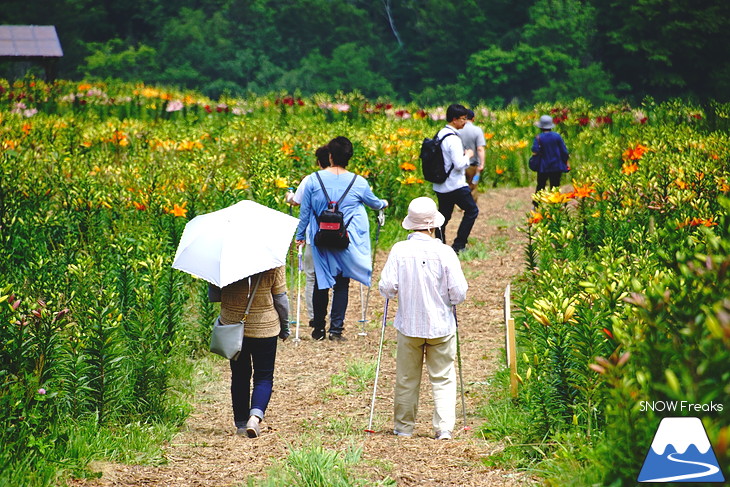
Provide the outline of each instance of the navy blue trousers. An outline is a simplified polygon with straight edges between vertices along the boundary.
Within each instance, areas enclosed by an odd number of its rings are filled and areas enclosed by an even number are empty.
[[[250,416],[255,415],[263,419],[264,415],[272,394],[275,362],[278,336],[267,338],[256,338],[244,337],[242,350],[237,360],[230,360],[230,366],[232,374],[231,385],[231,393],[234,416],[234,421],[237,427],[243,427]],[[253,376],[253,391],[251,387],[251,380]]]
[[[464,215],[457,231],[457,234],[452,247],[458,252],[466,247],[468,238],[479,212],[478,207],[472,196],[471,192],[468,186],[463,187],[448,193],[436,193],[438,201],[438,211],[445,217],[445,221],[441,229],[441,239],[446,243],[445,235],[446,227],[451,218],[455,205],[464,210]]]

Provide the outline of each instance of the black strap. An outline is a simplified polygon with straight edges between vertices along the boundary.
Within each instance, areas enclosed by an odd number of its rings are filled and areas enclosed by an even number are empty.
[[[335,209],[339,209],[340,204],[348,193],[353,185],[357,177],[357,174],[354,174],[352,179],[347,187],[345,191],[341,196],[339,200],[335,204]],[[332,202],[330,198],[320,177],[318,172],[316,172],[315,175],[317,178],[327,200],[328,207],[331,202]]]
[[[439,141],[438,138],[438,133],[437,133],[435,138],[437,139],[439,144],[439,147],[442,151],[441,145],[444,139],[450,135],[457,135],[458,137],[458,133],[454,132],[449,132],[443,136]],[[452,163],[452,165],[450,169],[446,172],[446,176],[448,180],[448,178],[454,167],[454,163]]]
[[[447,136],[452,135],[457,135],[458,137],[458,133],[450,131],[442,137],[439,141],[439,146]],[[435,137],[437,140],[438,138],[438,131]],[[439,131],[440,133],[440,130]]]
[[[328,207],[331,201],[331,200],[320,177],[318,173],[319,172],[315,172],[315,176],[316,176],[318,180],[322,190],[323,191],[327,201],[327,205]]]

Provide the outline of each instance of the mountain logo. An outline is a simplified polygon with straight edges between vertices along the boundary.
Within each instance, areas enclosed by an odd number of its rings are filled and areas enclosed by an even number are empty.
[[[720,483],[725,481],[706,432],[700,419],[696,417],[668,417],[662,419],[652,442],[637,480],[639,482],[716,482]]]

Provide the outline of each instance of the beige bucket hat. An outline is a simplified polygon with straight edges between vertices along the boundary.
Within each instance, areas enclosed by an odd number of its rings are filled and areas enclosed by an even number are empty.
[[[436,203],[430,198],[426,197],[418,197],[411,201],[408,208],[408,214],[402,223],[402,227],[407,230],[427,230],[433,228],[438,228],[442,226],[446,218],[438,211]]]

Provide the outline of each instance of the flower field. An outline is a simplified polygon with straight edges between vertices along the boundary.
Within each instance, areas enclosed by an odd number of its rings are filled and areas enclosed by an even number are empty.
[[[357,94],[301,98],[284,93],[255,98],[210,100],[196,93],[140,85],[58,82],[51,84],[29,79],[11,84],[0,79],[0,368],[0,463],[16,466],[0,473],[0,484],[53,485],[60,469],[81,476],[92,454],[89,437],[135,423],[143,436],[157,423],[180,424],[188,412],[183,397],[191,374],[189,359],[204,349],[214,309],[206,300],[205,285],[170,267],[182,229],[190,218],[248,198],[285,212],[284,193],[315,168],[314,150],[337,134],[351,138],[356,150],[349,168],[369,179],[375,193],[391,203],[385,235],[394,240],[410,199],[433,192],[421,176],[417,158],[421,140],[443,125],[444,107],[399,106],[367,100]],[[520,405],[531,419],[531,439],[578,431],[597,449],[608,448],[612,455],[603,470],[613,478],[630,479],[638,469],[659,417],[639,410],[641,401],[683,400],[695,403],[724,403],[726,412],[702,417],[720,463],[728,464],[730,391],[729,208],[730,176],[730,106],[712,105],[710,111],[678,102],[592,107],[580,99],[564,106],[539,106],[532,110],[477,108],[477,122],[487,134],[487,161],[481,188],[533,185],[534,175],[526,168],[536,117],[551,112],[570,150],[572,191],[542,193],[538,210],[525,217],[527,271],[518,284]]]

